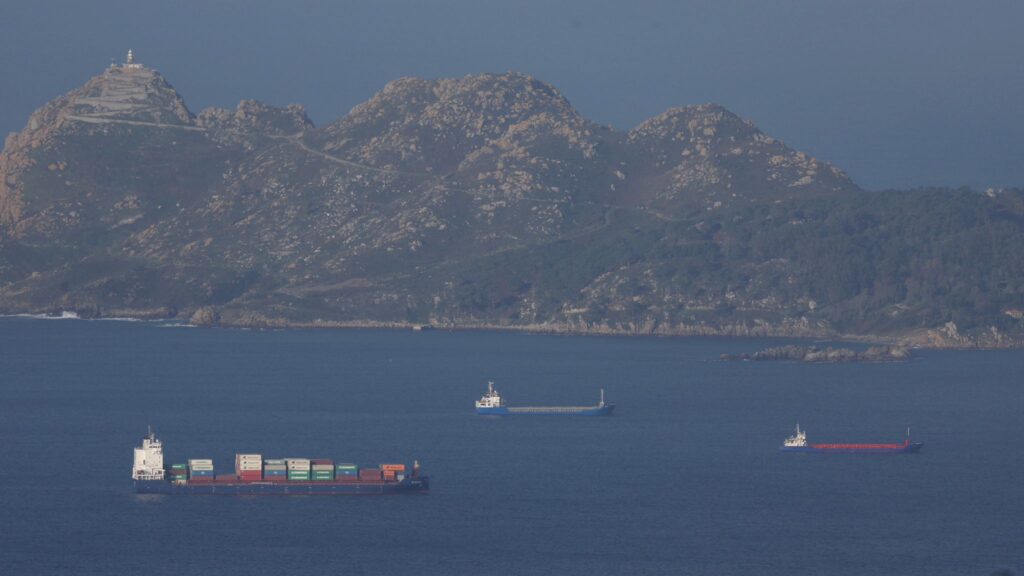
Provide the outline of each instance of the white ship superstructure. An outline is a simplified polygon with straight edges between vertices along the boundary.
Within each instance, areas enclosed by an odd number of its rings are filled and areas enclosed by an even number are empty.
[[[157,439],[154,432],[150,429],[147,437],[143,439],[142,446],[134,448],[134,462],[132,476],[133,480],[163,480],[165,475],[162,447],[161,441]]]
[[[476,408],[499,408],[504,406],[504,402],[499,393],[494,389],[492,381],[488,381],[488,390],[482,398],[475,403]]]
[[[794,435],[785,439],[784,444],[785,447],[805,447],[808,445],[806,436],[806,432],[801,430],[798,423]]]

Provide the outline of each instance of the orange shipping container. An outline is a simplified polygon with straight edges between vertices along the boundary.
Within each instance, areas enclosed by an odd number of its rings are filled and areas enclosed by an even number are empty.
[[[381,464],[380,469],[386,472],[405,472],[405,464]]]

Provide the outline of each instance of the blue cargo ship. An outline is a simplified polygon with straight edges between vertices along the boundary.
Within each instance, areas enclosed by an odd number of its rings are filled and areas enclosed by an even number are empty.
[[[557,415],[580,416],[605,416],[611,414],[615,406],[614,404],[606,404],[604,400],[604,389],[600,390],[600,400],[598,404],[593,406],[553,406],[531,407],[512,407],[506,406],[505,401],[495,389],[492,382],[488,382],[488,391],[475,404],[477,413],[484,415]]]
[[[904,443],[858,443],[854,444],[836,443],[811,444],[807,442],[806,432],[800,429],[797,423],[795,434],[785,439],[779,451],[788,452],[827,453],[915,453],[921,450],[923,443],[911,441],[909,427]]]
[[[288,459],[287,470],[279,473],[276,466],[266,465],[259,455],[236,455],[236,473],[213,475],[211,460],[192,460],[187,470],[177,466],[164,468],[162,443],[151,430],[136,449],[132,476],[134,492],[141,494],[227,495],[366,495],[427,493],[429,489],[429,477],[420,473],[418,462],[414,464],[409,475],[404,474],[405,465],[382,465],[378,468],[357,470],[351,465],[338,465],[336,472],[333,463],[320,465],[333,470],[318,472],[309,459]],[[305,471],[299,471],[297,462],[304,462]]]

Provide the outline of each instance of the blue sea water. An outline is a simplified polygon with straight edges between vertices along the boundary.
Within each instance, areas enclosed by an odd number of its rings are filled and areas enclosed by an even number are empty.
[[[148,323],[0,318],[0,574],[427,574],[698,574],[965,575],[1024,570],[1024,351],[923,351],[909,363],[830,365],[722,362],[721,353],[757,350],[774,342],[757,340],[573,337],[492,332],[421,332],[384,330],[262,331],[187,328]],[[420,460],[434,481],[431,495],[383,497],[261,497],[141,496],[130,493],[131,452],[151,423],[163,438],[168,463],[210,456],[219,470],[230,471],[235,452],[259,452],[268,457],[313,456],[367,464]],[[576,404],[596,402],[599,387],[618,405],[612,418],[478,417],[471,406],[491,379],[512,404]],[[798,420],[814,441],[866,442],[901,441],[907,423],[925,447],[917,456],[779,454],[777,447]]]

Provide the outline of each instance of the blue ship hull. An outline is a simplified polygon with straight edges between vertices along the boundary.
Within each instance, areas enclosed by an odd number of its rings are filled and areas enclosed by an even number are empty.
[[[187,494],[210,495],[368,495],[425,493],[429,492],[429,476],[418,476],[404,479],[398,482],[361,482],[345,483],[323,482],[299,482],[277,483],[261,482],[222,484],[213,484],[173,483],[167,480],[133,480],[135,492],[141,494]]]
[[[605,416],[611,414],[615,406],[614,404],[607,404],[603,406],[583,407],[510,407],[476,408],[477,413],[483,415],[497,415],[501,416],[518,415],[570,416]]]

